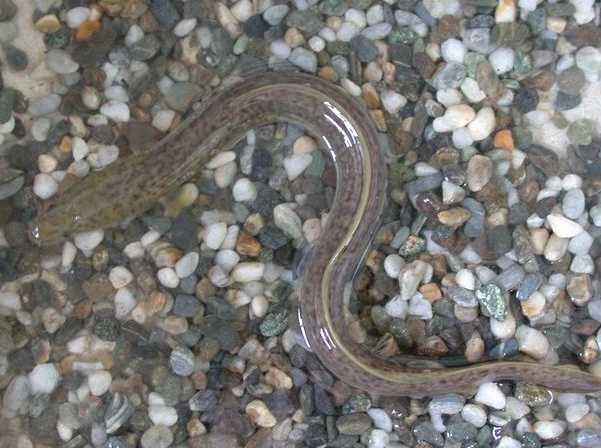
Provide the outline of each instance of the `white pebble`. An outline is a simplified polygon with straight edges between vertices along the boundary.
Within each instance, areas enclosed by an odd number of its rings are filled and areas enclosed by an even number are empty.
[[[101,228],[97,230],[94,230],[85,232],[81,232],[74,235],[74,243],[77,248],[84,252],[89,252],[96,248],[100,244],[104,238],[104,232]]]
[[[28,374],[29,387],[32,394],[49,394],[53,392],[59,383],[60,375],[55,365],[50,363],[36,365],[32,371]]]
[[[283,39],[279,39],[272,42],[270,47],[271,49],[271,53],[281,59],[287,59],[291,53],[291,49]]]
[[[475,290],[476,286],[476,279],[472,271],[468,269],[460,269],[456,274],[455,279],[457,284],[462,287],[469,290]]]
[[[468,129],[473,140],[476,141],[480,141],[485,139],[491,134],[495,127],[496,123],[494,111],[491,107],[485,107],[480,109],[473,120],[468,125]]]
[[[149,406],[148,410],[148,414],[150,419],[155,425],[159,425],[172,426],[177,422],[178,418],[177,412],[175,408],[171,406],[161,405],[155,405],[157,404]]]
[[[177,261],[175,265],[175,271],[178,277],[183,279],[193,274],[198,266],[200,257],[198,252],[189,252]]]
[[[189,34],[196,26],[197,22],[197,18],[187,18],[189,19],[184,19],[177,23],[172,32],[178,37],[183,37]]]
[[[489,61],[491,65],[497,74],[503,74],[508,72],[512,70],[514,63],[514,53],[513,49],[506,47],[500,47],[493,51],[489,56]]]
[[[461,93],[459,90],[452,88],[448,88],[446,89],[441,89],[436,91],[436,97],[437,101],[447,108],[451,106],[455,106],[461,104],[463,98]]]
[[[138,304],[132,292],[129,288],[125,287],[118,290],[114,297],[115,309],[115,317],[119,320],[125,319],[134,308]]]
[[[471,106],[464,104],[461,104],[448,107],[443,116],[435,119],[433,124],[434,128],[437,132],[445,132],[466,126],[476,117],[476,113]],[[443,124],[444,128],[439,128],[436,123]],[[443,131],[443,129],[448,129],[448,131]]]
[[[525,325],[520,325],[517,329],[515,334],[517,339],[520,351],[536,359],[544,359],[549,350],[549,343],[545,335],[540,331]]]
[[[152,125],[161,132],[165,132],[169,130],[172,125],[174,119],[176,115],[175,111],[167,109],[163,110],[159,110],[154,116],[152,121]]]
[[[579,175],[573,174],[567,174],[562,180],[562,188],[567,191],[573,189],[577,189],[582,187],[582,183],[583,183],[582,179]]]
[[[461,411],[461,415],[464,420],[478,428],[483,427],[487,420],[487,415],[485,410],[482,406],[474,404],[466,404]]]
[[[292,181],[301,175],[304,171],[310,164],[312,160],[311,154],[293,154],[289,157],[285,158],[283,162],[285,171],[286,171],[289,181]]]
[[[251,308],[252,312],[255,317],[260,318],[264,317],[267,313],[269,306],[267,299],[262,295],[258,295],[253,298],[251,304]]]
[[[416,293],[410,300],[408,314],[415,316],[423,320],[427,320],[432,318],[433,314],[431,304],[424,298],[422,294]]]
[[[384,269],[388,276],[394,279],[397,279],[399,275],[401,269],[405,264],[403,258],[396,254],[390,254],[385,258],[384,263]]]
[[[345,13],[345,20],[354,24],[357,28],[361,29],[365,27],[367,23],[366,17],[364,12],[360,10],[353,8],[349,8]]]
[[[251,0],[240,0],[234,4],[231,8],[231,13],[238,21],[242,22],[246,22],[254,13],[254,7]]]
[[[255,186],[253,182],[247,178],[240,178],[233,184],[232,191],[233,197],[236,202],[251,202],[255,200],[257,196],[257,191]]]
[[[576,236],[582,232],[583,230],[582,226],[576,222],[564,217],[564,216],[557,214],[549,214],[547,217],[547,221],[554,233],[556,235],[560,238],[571,238]]]
[[[553,420],[551,421],[538,421],[534,423],[533,428],[536,434],[543,440],[555,439],[560,436],[564,432],[566,428],[566,424],[562,421]]]
[[[317,149],[317,144],[315,140],[308,136],[304,135],[295,140],[293,147],[293,152],[296,154],[306,154],[311,153]]]
[[[50,173],[56,169],[58,162],[54,156],[47,154],[41,154],[38,158],[38,166],[39,170],[43,173]]]
[[[377,408],[371,408],[367,410],[367,412],[373,422],[375,427],[384,431],[388,433],[392,432],[392,421],[390,417],[387,412],[383,409]]]
[[[76,7],[67,11],[65,19],[68,26],[73,29],[78,28],[82,23],[88,19],[91,13],[90,9],[86,7]]]
[[[513,420],[517,420],[529,414],[531,409],[522,401],[514,397],[508,396],[506,402],[505,410]]]
[[[407,301],[402,299],[401,295],[395,295],[390,301],[385,304],[385,310],[388,315],[392,317],[401,319],[405,319],[408,313],[409,309],[409,304]]]
[[[236,156],[235,152],[231,151],[225,151],[221,152],[212,158],[205,166],[209,169],[215,169],[226,164],[235,160]]]
[[[97,396],[101,396],[109,390],[112,380],[110,372],[104,370],[100,370],[91,373],[88,377],[88,386],[92,395]]]
[[[224,249],[216,253],[215,259],[215,263],[222,268],[226,272],[230,272],[233,267],[237,265],[241,257],[234,251],[230,249]]]
[[[565,418],[568,423],[574,423],[580,420],[590,412],[590,406],[586,403],[577,403],[568,407],[565,411]]]
[[[237,164],[233,161],[225,164],[215,169],[214,173],[214,177],[216,185],[220,188],[224,188],[230,185],[233,181],[235,177],[237,170]]]
[[[441,54],[444,60],[449,63],[453,62],[457,63],[462,64],[467,51],[462,41],[452,38],[448,39],[441,44]]]
[[[396,113],[402,108],[406,105],[407,101],[406,97],[392,90],[386,89],[382,93],[380,98],[383,106],[386,111],[392,114]]]
[[[129,29],[125,36],[124,41],[126,46],[130,46],[140,41],[144,36],[144,32],[142,28],[138,25],[134,23]]]
[[[509,436],[504,435],[499,441],[496,447],[497,448],[522,448],[523,446],[519,441]]]
[[[160,269],[157,273],[157,277],[159,281],[164,287],[169,288],[176,288],[179,284],[180,280],[176,273],[174,269],[169,267],[165,267]]]
[[[130,112],[129,108],[127,104],[119,101],[111,100],[102,105],[100,111],[103,115],[112,120],[116,122],[128,122],[130,119]]]
[[[77,161],[81,160],[86,157],[89,151],[88,145],[82,138],[78,137],[74,137],[72,143],[72,152],[74,160]]]
[[[261,280],[265,271],[265,264],[258,262],[242,262],[237,265],[233,270],[231,276],[233,281],[242,283]]]
[[[373,429],[370,433],[368,441],[368,448],[383,448],[387,447],[390,439],[389,435],[384,431],[380,429]]]
[[[308,42],[311,49],[313,51],[316,53],[319,53],[325,49],[326,43],[324,39],[322,37],[318,36],[312,36],[309,40]]]
[[[474,399],[477,402],[493,408],[499,410],[503,409],[506,404],[506,398],[504,394],[500,388],[494,383],[482,383],[479,387]]]
[[[35,176],[33,186],[33,191],[36,195],[42,199],[47,199],[53,196],[58,190],[58,184],[50,174],[44,173],[40,173]]]
[[[209,224],[205,229],[203,237],[204,241],[208,248],[215,250],[219,249],[225,238],[227,233],[227,225],[221,221],[217,223]]]
[[[118,289],[122,288],[130,283],[134,278],[132,273],[126,268],[122,266],[114,266],[109,273],[109,280],[114,288]]]

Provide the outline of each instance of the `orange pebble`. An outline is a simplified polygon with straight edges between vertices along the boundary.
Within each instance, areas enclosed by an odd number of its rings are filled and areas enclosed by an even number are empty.
[[[86,20],[80,25],[76,33],[75,38],[78,41],[84,41],[88,40],[101,29],[101,25],[100,21],[96,21]]]
[[[508,150],[512,150],[515,148],[513,139],[511,131],[508,129],[504,129],[497,132],[494,138],[494,147],[500,148]]]

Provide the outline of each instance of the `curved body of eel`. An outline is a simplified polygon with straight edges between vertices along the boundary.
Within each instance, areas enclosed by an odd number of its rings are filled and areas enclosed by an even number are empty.
[[[365,108],[337,86],[312,76],[288,73],[263,73],[243,80],[212,96],[176,130],[143,154],[129,156],[83,179],[51,202],[31,227],[32,238],[42,245],[57,242],[74,232],[110,227],[146,211],[161,197],[190,178],[212,157],[220,151],[230,148],[254,127],[279,121],[302,124],[312,134],[321,139],[321,146],[327,149],[336,165],[337,189],[327,226],[307,259],[300,286],[300,324],[307,342],[328,369],[344,382],[371,393],[391,396],[414,395],[429,395],[465,389],[486,381],[511,380],[540,384],[552,388],[583,391],[601,390],[601,379],[577,369],[518,362],[494,362],[449,369],[417,369],[400,367],[377,357],[366,348],[351,339],[344,315],[344,287],[352,280],[378,229],[386,195],[386,169],[378,144],[377,132]]]

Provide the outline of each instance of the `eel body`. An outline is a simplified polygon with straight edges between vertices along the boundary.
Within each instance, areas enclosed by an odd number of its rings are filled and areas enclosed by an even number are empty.
[[[316,137],[332,159],[337,173],[336,193],[326,226],[306,261],[299,287],[300,303],[299,321],[307,343],[331,372],[348,384],[374,394],[394,396],[422,396],[462,390],[484,382],[506,380],[540,384],[552,388],[581,391],[601,390],[601,379],[572,367],[507,361],[492,362],[457,368],[425,369],[403,367],[378,357],[366,347],[353,341],[345,314],[345,287],[351,282],[371,244],[379,225],[386,198],[386,168],[378,143],[378,133],[366,109],[337,86],[313,76],[289,73],[265,73],[247,78],[211,96],[174,131],[148,151],[121,159],[102,170],[91,174],[49,203],[47,209],[36,220],[31,228],[32,238],[41,244],[55,243],[74,233],[113,226],[148,210],[162,197],[192,177],[203,165],[220,151],[231,149],[251,128],[279,121],[299,124]]]

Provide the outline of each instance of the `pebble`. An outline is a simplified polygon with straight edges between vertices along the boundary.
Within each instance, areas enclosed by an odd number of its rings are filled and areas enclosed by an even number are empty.
[[[506,399],[505,395],[499,387],[494,383],[484,383],[479,386],[476,394],[474,398],[475,401],[498,410],[504,409],[506,404]]]
[[[495,128],[496,123],[494,111],[491,107],[483,107],[478,112],[473,120],[468,124],[468,128],[471,138],[475,141],[481,141],[489,137]]]
[[[73,29],[77,29],[80,25],[90,17],[91,11],[89,8],[81,6],[70,9],[71,10],[67,11],[66,18],[66,22],[69,27]]]
[[[574,188],[567,191],[564,196],[562,200],[562,210],[564,214],[567,218],[574,219],[578,219],[583,213],[585,209],[585,198],[584,194],[582,190],[578,188]]]
[[[142,448],[167,448],[171,446],[174,440],[174,436],[167,426],[159,424],[150,427],[145,431],[140,440]]]
[[[84,252],[89,252],[96,248],[100,244],[104,238],[104,231],[100,229],[91,231],[77,233],[74,236],[73,242],[77,248]]]
[[[70,74],[76,72],[79,68],[79,64],[74,61],[68,53],[62,50],[58,49],[51,49],[46,55],[46,62],[50,70],[57,74],[64,75]]]
[[[158,425],[171,426],[175,424],[178,419],[178,415],[176,410],[174,407],[161,404],[151,404],[148,408],[148,416],[154,425]]]
[[[392,90],[384,90],[380,96],[381,101],[384,108],[388,113],[394,114],[398,112],[405,106],[407,102],[407,98],[400,94]]]
[[[450,63],[452,62],[462,64],[464,60],[465,55],[467,51],[464,45],[461,41],[457,39],[452,38],[446,40],[441,44],[440,48],[442,57],[445,61]]]
[[[384,409],[375,408],[371,408],[367,410],[367,414],[369,415],[372,420],[375,427],[384,431],[388,433],[392,432],[393,424],[392,420],[388,414]]]
[[[125,103],[118,101],[111,100],[102,105],[99,111],[108,118],[118,123],[124,123],[130,121],[130,111],[128,105]]]
[[[88,377],[88,385],[91,394],[98,397],[104,395],[109,389],[112,382],[112,377],[109,371],[103,370],[99,370],[91,373]]]
[[[304,70],[311,73],[315,73],[317,69],[317,59],[316,55],[312,52],[302,47],[298,47],[293,49],[288,57],[288,59],[291,63]]]
[[[387,314],[392,317],[401,319],[405,319],[408,313],[409,307],[409,302],[402,299],[400,295],[397,295],[387,302],[384,308]]]
[[[177,261],[175,265],[175,271],[178,277],[182,279],[187,277],[193,274],[198,266],[200,260],[200,256],[198,252],[189,252]]]
[[[470,191],[477,192],[482,190],[488,183],[492,177],[493,171],[493,163],[488,157],[476,154],[469,160],[467,170],[467,184]]]
[[[132,273],[126,268],[122,266],[116,266],[111,269],[109,273],[109,280],[114,288],[117,289],[123,288],[133,281],[134,278]]]
[[[514,65],[514,50],[510,48],[504,47],[500,47],[493,51],[489,56],[489,61],[495,72],[498,75],[504,74],[512,70]]]
[[[443,116],[435,119],[433,123],[434,130],[438,132],[446,132],[466,126],[476,117],[476,113],[471,106],[464,104],[460,104],[458,105],[450,106],[445,112]]]
[[[169,359],[169,364],[172,370],[176,375],[186,377],[191,375],[194,371],[195,361],[195,357],[193,352],[188,348],[184,346],[177,346],[171,353]]]
[[[34,369],[28,374],[29,388],[32,394],[51,394],[58,385],[60,378],[59,372],[54,364],[47,363],[45,364],[39,364],[34,367]]]
[[[292,181],[298,177],[308,168],[311,163],[313,159],[311,154],[302,154],[292,154],[291,156],[284,159],[283,164],[289,181]]]
[[[485,410],[482,406],[474,404],[468,403],[463,408],[461,411],[461,415],[464,420],[478,428],[480,428],[486,424],[487,419],[487,415]]]
[[[257,197],[257,190],[253,182],[246,178],[239,178],[234,184],[232,188],[232,193],[235,201],[240,202],[250,202],[254,201]]]
[[[565,432],[566,426],[565,422],[554,420],[550,421],[538,421],[534,423],[533,427],[534,431],[542,440],[546,440],[555,439]]]
[[[549,342],[543,333],[533,328],[521,324],[517,329],[515,335],[518,342],[520,351],[536,359],[544,359],[549,350]]]
[[[245,409],[246,413],[249,417],[257,426],[265,428],[270,428],[274,426],[278,422],[264,402],[260,400],[254,400],[247,404]]]
[[[379,429],[373,429],[369,435],[367,446],[369,448],[384,448],[388,446],[390,440],[390,436],[384,431]]]
[[[235,266],[231,274],[232,281],[244,283],[248,282],[261,280],[265,271],[265,264],[257,262],[242,262]]]
[[[203,237],[205,243],[209,249],[215,250],[219,249],[225,239],[227,232],[227,225],[221,221],[217,223],[209,224],[205,229]]]
[[[576,222],[569,219],[561,215],[557,214],[549,214],[547,217],[547,221],[552,230],[557,237],[562,238],[570,238],[574,237],[583,232],[582,226]]]
[[[174,269],[170,267],[165,267],[158,270],[157,274],[157,278],[162,285],[167,288],[175,288],[180,284],[180,280],[176,273]]]

